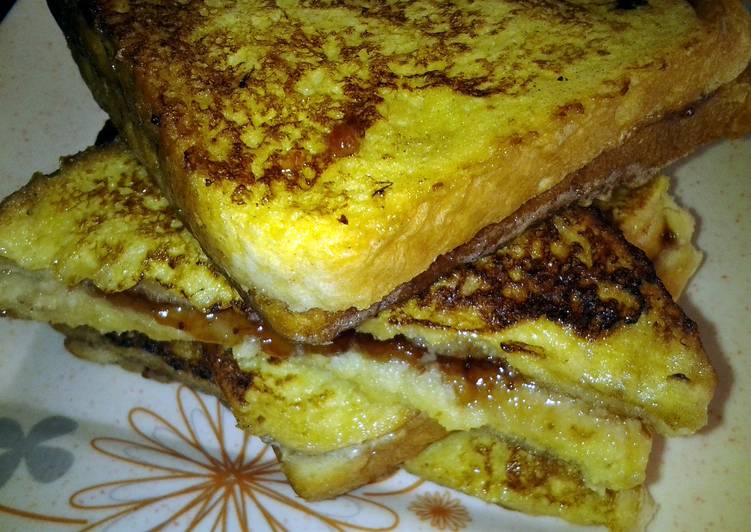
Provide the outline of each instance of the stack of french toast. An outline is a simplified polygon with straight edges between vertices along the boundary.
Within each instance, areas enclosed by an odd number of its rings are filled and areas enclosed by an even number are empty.
[[[87,85],[116,128],[115,137],[68,158],[53,175],[38,175],[0,204],[0,308],[11,317],[47,322],[65,334],[67,350],[85,359],[122,366],[150,377],[178,381],[221,398],[243,429],[272,443],[292,487],[306,500],[332,499],[400,469],[508,508],[621,530],[644,528],[655,508],[644,483],[654,436],[687,436],[704,427],[716,382],[695,324],[675,302],[702,260],[691,242],[695,221],[671,197],[661,169],[712,141],[751,133],[751,18],[738,0],[388,2],[48,0]]]

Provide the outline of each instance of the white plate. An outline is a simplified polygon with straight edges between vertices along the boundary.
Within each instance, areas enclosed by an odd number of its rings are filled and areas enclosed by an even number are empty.
[[[575,529],[555,519],[528,517],[492,506],[427,483],[414,487],[415,478],[403,473],[333,502],[310,504],[295,497],[279,472],[270,452],[254,439],[248,441],[244,459],[236,459],[244,440],[212,398],[200,397],[183,388],[151,382],[118,369],[81,362],[65,352],[59,335],[44,325],[0,319],[0,471],[0,530],[77,529],[98,524],[119,529],[143,529],[187,508],[177,528],[189,525],[192,510],[212,508],[198,528],[209,528],[224,507],[230,529],[240,507],[254,530],[276,523],[292,529],[355,528],[442,529],[567,530]],[[751,398],[751,364],[748,357],[751,333],[751,139],[716,145],[675,169],[678,197],[700,218],[698,243],[708,256],[681,303],[700,324],[704,343],[722,382],[712,408],[710,426],[694,437],[657,442],[650,474],[650,490],[661,507],[651,530],[751,530],[751,431],[745,415]],[[33,171],[54,171],[60,155],[71,154],[91,144],[105,119],[81,81],[57,28],[40,0],[20,0],[0,26],[0,192],[3,197],[27,181]]]

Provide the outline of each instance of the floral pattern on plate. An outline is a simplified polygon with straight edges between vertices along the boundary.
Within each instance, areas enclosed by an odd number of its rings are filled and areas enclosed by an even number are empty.
[[[88,525],[87,529],[105,528],[114,522],[134,521],[153,530],[171,526],[190,529],[207,526],[212,530],[247,529],[263,524],[272,530],[282,530],[290,516],[297,522],[309,521],[336,530],[391,530],[399,524],[399,516],[393,509],[376,499],[379,494],[345,495],[334,502],[308,503],[295,496],[269,446],[235,428],[233,418],[216,399],[207,400],[187,387],[177,387],[176,407],[177,422],[170,420],[168,415],[140,407],[132,408],[127,420],[136,437],[132,439],[101,437],[92,440],[91,445],[97,452],[136,467],[135,475],[91,485],[77,491],[70,497],[70,505],[77,510],[98,510],[106,513]]]

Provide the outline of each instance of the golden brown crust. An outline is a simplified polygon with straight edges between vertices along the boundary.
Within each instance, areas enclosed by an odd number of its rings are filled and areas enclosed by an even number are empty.
[[[491,252],[525,230],[534,221],[572,202],[608,195],[618,185],[636,186],[644,183],[662,168],[705,144],[726,137],[735,138],[751,133],[751,67],[734,81],[707,97],[654,123],[638,129],[620,146],[603,154],[550,190],[525,203],[514,215],[484,229],[469,242],[436,259],[427,270],[408,283],[401,285],[380,302],[363,311],[352,309],[343,312],[331,313],[316,309],[301,313],[290,312],[282,303],[250,294],[252,303],[278,330],[287,335],[315,342],[324,341],[376,314],[426,289],[436,278],[450,271],[459,264],[473,261]]]
[[[654,161],[651,147],[626,162],[633,167],[625,170],[603,158],[579,184],[569,178],[563,188],[549,188],[600,153],[614,147],[638,125],[687,104],[736,75],[749,59],[748,21],[738,1],[724,0],[707,9],[698,1],[702,18],[694,18],[682,2],[655,2],[628,15],[597,14],[602,20],[571,7],[564,25],[558,19],[553,26],[584,32],[594,20],[619,33],[668,7],[685,18],[687,32],[668,49],[650,49],[646,54],[653,59],[592,91],[554,105],[554,111],[526,129],[495,131],[473,145],[451,142],[444,149],[439,167],[433,159],[415,159],[414,146],[431,144],[403,144],[410,153],[409,168],[431,175],[410,175],[425,187],[397,180],[378,165],[365,164],[380,140],[395,138],[388,112],[402,105],[389,100],[388,91],[378,94],[385,101],[376,107],[381,116],[360,138],[357,132],[371,124],[371,106],[365,105],[365,116],[349,121],[347,103],[363,97],[345,83],[343,104],[328,108],[344,126],[310,118],[309,153],[290,148],[281,155],[277,141],[267,145],[274,153],[258,156],[257,147],[240,146],[230,132],[237,117],[237,89],[250,89],[244,74],[233,85],[227,76],[241,73],[243,68],[224,70],[227,50],[244,58],[256,48],[237,48],[229,33],[212,50],[225,58],[193,61],[207,50],[196,44],[214,22],[209,10],[205,20],[139,16],[138,10],[165,9],[158,4],[119,4],[116,10],[104,3],[89,10],[88,22],[76,9],[77,3],[50,3],[70,41],[84,75],[97,96],[166,191],[212,258],[227,270],[276,328],[290,336],[320,342],[424,286],[455,264],[484,254],[547,210],[544,202],[525,206],[512,220],[480,233],[470,245],[461,245],[486,226],[512,213],[530,197],[547,188],[545,200],[558,206],[574,199],[577,192],[608,187],[601,182],[647,172],[695,147],[695,142],[668,148]],[[494,69],[479,86],[431,75],[401,78],[425,84],[418,93],[432,97],[449,88],[451,106],[476,104],[477,90],[494,92],[504,85]],[[540,2],[508,2],[515,9],[543,24],[550,15]],[[531,68],[537,83],[560,84],[543,61]],[[161,28],[128,33],[136,20],[172,20]],[[282,175],[311,188],[302,194],[283,194],[289,181],[279,184]],[[335,160],[323,154],[330,134],[345,156]],[[375,179],[349,181],[347,175],[379,167]],[[470,150],[470,158],[450,164],[447,150]],[[394,14],[365,13],[366,20],[393,24]],[[295,58],[321,43],[295,40]],[[515,101],[529,89],[520,80],[512,80]],[[554,58],[566,69],[582,58]],[[242,179],[233,172],[237,164],[251,168]],[[480,161],[472,158],[486,147],[490,157]],[[212,108],[214,96],[230,107]],[[296,109],[294,102],[280,113],[285,116]],[[491,102],[499,94],[488,94],[481,101]],[[603,49],[605,58],[621,49]],[[190,61],[179,61],[180,54],[191,54]],[[484,107],[478,117],[494,116]],[[514,176],[510,186],[500,175]],[[444,224],[425,223],[433,219],[444,219]],[[446,174],[463,178],[447,182]],[[408,100],[418,92],[405,91]],[[257,72],[266,72],[263,61]]]
[[[608,409],[644,419],[664,434],[684,434],[698,430],[706,423],[707,408],[715,387],[715,375],[703,350],[696,326],[672,300],[645,254],[628,243],[620,232],[607,224],[597,210],[572,206],[544,219],[492,254],[455,268],[421,293],[359,325],[359,330],[383,339],[402,334],[435,354],[448,354],[462,358],[491,356],[505,360],[520,374],[548,388],[607,405]]]
[[[654,509],[651,498],[643,486],[621,491],[604,490],[596,491],[588,488],[581,482],[578,472],[552,457],[539,455],[506,441],[486,429],[454,433],[430,446],[419,455],[404,464],[407,470],[424,478],[508,508],[531,514],[556,516],[574,523],[606,525],[612,531],[641,530],[651,517]]]
[[[583,82],[561,76],[566,68],[599,66],[594,58],[622,54],[621,60],[632,60],[634,51],[621,41],[640,31],[639,53],[652,54],[638,68],[649,71],[660,60],[664,71],[673,51],[646,30],[654,26],[688,40],[685,44],[702,52],[702,39],[726,46],[732,37],[743,34],[736,4],[728,1],[713,2],[710,9],[697,2],[699,18],[685,2],[657,0],[644,9],[574,3],[553,5],[546,1],[512,0],[499,4],[426,4],[415,10],[404,4],[361,3],[344,1],[291,3],[282,8],[259,2],[247,1],[219,7],[188,1],[176,9],[168,2],[119,2],[87,0],[79,2],[82,12],[104,37],[117,47],[117,68],[129,68],[155,110],[147,119],[155,126],[163,125],[162,112],[172,112],[186,134],[195,135],[209,115],[212,127],[222,125],[221,141],[229,141],[231,148],[220,153],[197,137],[184,155],[188,171],[204,166],[211,181],[231,180],[247,188],[235,191],[238,200],[257,182],[268,184],[280,182],[287,188],[309,189],[337,158],[356,153],[366,131],[384,115],[381,106],[387,92],[447,88],[453,93],[481,98],[501,94],[519,97],[545,89],[550,77],[569,85]],[[574,100],[554,106],[554,118],[585,112],[585,102]],[[242,137],[250,121],[252,130],[262,132],[264,149]],[[289,149],[280,138],[295,131],[308,141]],[[523,43],[511,40],[504,34],[512,24],[519,30],[529,30]],[[187,99],[175,91],[165,73],[185,80]],[[724,35],[710,36],[721,19],[729,22]],[[625,78],[617,88],[622,97],[633,89]],[[324,82],[334,83],[343,94],[321,87]],[[502,57],[508,48],[518,49],[512,57]],[[535,56],[529,65],[520,61],[527,55]],[[234,116],[255,111],[265,116]],[[566,42],[550,40],[562,35],[566,35]]]
[[[216,269],[191,234],[177,218],[159,189],[148,177],[145,169],[123,143],[118,142],[101,148],[91,148],[62,160],[60,168],[51,175],[35,174],[29,183],[0,202],[0,256],[30,271],[49,270],[58,279],[69,286],[87,283],[105,294],[132,290],[145,291],[156,300],[164,300],[191,306],[203,312],[243,306],[242,300],[229,283]]]
[[[472,313],[478,315],[485,331],[501,331],[521,322],[543,318],[560,323],[593,342],[628,324],[636,322],[647,309],[646,288],[649,284],[661,287],[652,266],[644,255],[630,245],[615,231],[609,228],[596,210],[575,207],[567,209],[540,222],[495,253],[459,267],[407,302],[407,307],[396,307],[386,312],[393,325],[416,321],[427,328],[435,325],[430,321],[411,317],[402,308],[413,308],[438,313]],[[690,334],[693,342],[698,342],[695,325],[679,311],[675,305],[670,304],[664,309],[674,311],[665,325],[665,333]]]

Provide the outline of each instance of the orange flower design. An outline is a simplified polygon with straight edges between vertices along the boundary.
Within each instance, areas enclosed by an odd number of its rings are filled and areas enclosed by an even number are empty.
[[[183,529],[247,530],[265,526],[273,531],[286,529],[285,524],[293,522],[308,529],[347,530],[391,530],[399,524],[399,517],[392,509],[365,496],[349,495],[338,498],[336,502],[306,503],[294,494],[269,446],[235,428],[232,416],[226,414],[218,401],[210,408],[201,396],[182,385],[177,391],[178,422],[174,423],[163,416],[142,407],[133,408],[129,415],[129,425],[139,438],[134,440],[108,437],[95,438],[91,443],[95,450],[109,457],[147,471],[146,475],[100,483],[79,490],[70,497],[70,505],[77,509],[105,512],[85,529],[108,528],[113,525],[156,530],[172,527]]]
[[[448,530],[457,531],[465,528],[471,520],[469,513],[461,503],[457,500],[452,498],[448,492],[439,493],[437,492],[429,492],[418,496],[409,506],[408,509],[415,513],[422,521],[430,521],[431,526],[440,530]]]

